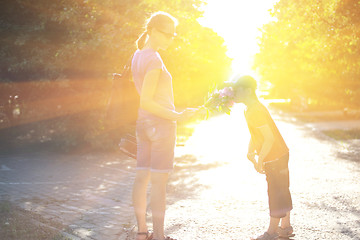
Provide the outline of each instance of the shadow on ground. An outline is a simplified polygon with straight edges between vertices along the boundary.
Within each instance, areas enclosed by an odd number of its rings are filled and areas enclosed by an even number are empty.
[[[184,155],[175,159],[174,171],[170,176],[168,187],[168,194],[174,196],[169,199],[168,204],[173,204],[179,199],[186,199],[194,197],[199,193],[206,189],[210,187],[201,183],[199,178],[197,175],[199,172],[208,170],[214,168],[218,167],[224,164],[224,163],[215,162],[205,163],[200,162],[194,155]]]
[[[360,221],[358,220],[355,221],[356,224],[351,224],[351,226],[346,222],[340,220],[345,214],[347,219],[351,215],[355,216],[355,218],[360,218],[360,209],[354,205],[354,201],[352,201],[350,196],[342,195],[337,195],[339,196],[334,196],[329,199],[325,202],[318,202],[306,203],[306,205],[309,209],[313,209],[317,211],[322,211],[331,212],[335,215],[337,215],[338,219],[335,223],[340,232],[345,235],[355,240],[360,240],[358,236],[356,231],[353,230],[355,225],[360,226]],[[331,227],[331,223],[328,222],[329,227]],[[350,217],[347,221],[351,221]]]

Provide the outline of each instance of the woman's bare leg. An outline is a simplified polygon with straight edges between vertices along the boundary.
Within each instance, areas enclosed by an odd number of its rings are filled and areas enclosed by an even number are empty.
[[[164,240],[164,222],[166,206],[166,187],[168,180],[169,173],[157,173],[151,172],[151,204],[153,223],[153,238],[159,240]]]
[[[148,230],[146,222],[146,218],[147,196],[147,188],[150,178],[150,171],[146,170],[138,170],[136,174],[135,183],[134,181],[133,190],[133,204],[137,221],[138,227],[138,232],[147,232]],[[145,239],[145,235],[139,235],[138,234],[137,239]]]

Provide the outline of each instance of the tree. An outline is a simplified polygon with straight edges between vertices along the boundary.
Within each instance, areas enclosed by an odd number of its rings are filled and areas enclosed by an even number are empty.
[[[120,71],[135,50],[135,41],[144,30],[144,22],[152,13],[161,10],[169,12],[179,20],[178,35],[169,51],[161,53],[168,68],[172,74],[174,81],[174,93],[177,106],[193,106],[202,104],[210,85],[216,82],[223,82],[230,70],[230,60],[225,53],[224,41],[210,29],[202,27],[196,20],[202,15],[200,8],[204,3],[200,0],[159,0],[87,0],[79,1],[67,0],[57,1],[35,0],[6,1],[2,6],[0,23],[2,36],[0,50],[0,96],[11,96],[15,90],[22,101],[21,110],[21,120],[16,124],[21,124],[59,118],[58,125],[62,132],[71,132],[78,139],[85,138],[92,139],[103,131],[103,116],[111,89],[111,73]]]
[[[360,12],[360,2],[353,0],[325,0],[309,1],[281,0],[274,7],[271,13],[277,20],[263,26],[260,42],[260,52],[255,58],[254,67],[258,70],[264,81],[268,81],[273,84],[272,95],[290,98],[299,94],[315,100],[319,103],[337,105],[341,104],[356,105],[359,101],[360,72],[359,68],[360,60],[360,49],[359,40],[360,26],[359,22]]]

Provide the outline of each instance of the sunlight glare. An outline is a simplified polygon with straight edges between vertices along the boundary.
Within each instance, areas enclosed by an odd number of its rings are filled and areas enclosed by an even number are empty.
[[[221,36],[223,37],[228,48],[228,56],[233,58],[232,68],[234,73],[239,72],[245,74],[255,74],[251,67],[252,65],[253,57],[259,50],[257,38],[261,35],[260,29],[264,23],[265,24],[274,19],[271,17],[269,11],[278,0],[256,0],[250,1],[228,0],[218,1],[220,0],[209,0],[204,10],[204,17],[198,20],[202,25],[211,28]]]
[[[212,117],[209,119],[200,123],[196,128],[193,134],[186,143],[187,150],[200,158],[204,158],[203,161],[208,161],[231,162],[234,158],[238,158],[238,156],[242,155],[244,150],[247,150],[249,135],[243,115],[244,106],[241,104],[233,106],[231,116],[224,114],[216,117]]]
[[[177,148],[177,155],[180,156],[185,153],[193,155],[199,162],[205,166],[216,166],[218,167],[204,171],[197,171],[196,176],[204,185],[211,185],[217,192],[216,196],[212,196],[214,192],[208,191],[202,192],[200,197],[217,201],[222,201],[223,198],[236,195],[238,199],[247,199],[251,201],[255,199],[265,199],[264,192],[256,189],[264,189],[265,182],[262,176],[257,173],[254,169],[253,164],[248,161],[246,157],[250,136],[244,116],[245,105],[237,104],[232,107],[231,115],[222,114],[218,116],[212,117],[196,126],[192,136],[188,140],[185,146],[181,149]],[[234,192],[234,185],[239,186],[248,193],[243,197],[243,191]]]

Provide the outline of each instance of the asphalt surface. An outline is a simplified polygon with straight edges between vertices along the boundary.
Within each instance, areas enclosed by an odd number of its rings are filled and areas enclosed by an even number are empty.
[[[177,147],[174,171],[171,175],[168,187],[168,203],[166,215],[166,233],[180,240],[203,239],[249,239],[264,232],[269,221],[265,175],[257,174],[245,157],[249,135],[240,108],[235,108],[231,116],[225,115],[209,119],[196,126],[193,134],[184,146]],[[102,240],[123,239],[134,239],[136,230],[131,201],[131,194],[135,173],[135,160],[120,153],[77,154],[27,153],[27,154],[0,155],[0,200],[9,200],[27,210],[40,214],[45,218],[60,222],[71,228],[63,230],[65,235],[74,239],[97,239]],[[274,117],[282,134],[290,149],[290,172],[291,190],[293,199],[292,224],[296,235],[293,239],[310,240],[320,239],[335,240],[360,239],[360,156],[354,147],[358,142],[340,142],[329,138],[320,132],[320,127],[306,125],[289,116],[274,113]],[[151,211],[149,211],[149,229],[150,227]]]

